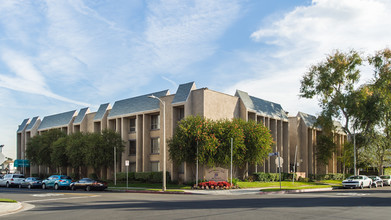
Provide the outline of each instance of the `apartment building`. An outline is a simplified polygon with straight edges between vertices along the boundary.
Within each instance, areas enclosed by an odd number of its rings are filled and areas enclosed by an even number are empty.
[[[302,112],[300,112],[294,117],[289,117],[289,132],[291,167],[292,165],[293,167],[295,155],[296,155],[296,171],[302,173],[307,177],[311,174],[343,173],[343,168],[341,162],[338,161],[338,157],[341,156],[344,144],[347,140],[347,134],[343,131],[342,126],[339,122],[334,122],[335,131],[333,133],[334,142],[336,145],[336,150],[327,164],[319,163],[316,158],[316,153],[317,137],[322,134],[322,128],[318,125],[316,125],[316,117]],[[295,150],[297,145],[297,151]]]
[[[175,94],[170,94],[170,90],[165,90],[117,101],[112,105],[108,103],[100,105],[96,112],[91,112],[90,108],[84,108],[77,111],[75,110],[43,117],[42,121],[39,117],[24,119],[17,131],[17,159],[25,159],[26,144],[30,138],[51,129],[60,129],[68,134],[76,132],[100,132],[105,129],[112,129],[119,133],[126,144],[125,150],[121,156],[121,160],[118,164],[117,173],[126,171],[125,160],[130,160],[129,171],[135,172],[156,171],[162,171],[163,156],[162,152],[163,146],[163,127],[165,124],[165,134],[166,140],[173,136],[177,123],[186,116],[197,115],[214,120],[240,118],[247,120],[256,120],[269,128],[275,143],[273,150],[280,153],[284,161],[281,168],[283,172],[288,172],[291,159],[289,141],[289,121],[287,112],[279,104],[267,101],[250,95],[243,91],[237,91],[235,95],[230,95],[204,88],[197,89],[194,82],[179,85]],[[166,166],[171,175],[172,179],[186,182],[195,179],[195,164],[185,164],[177,167],[168,159]],[[274,155],[261,164],[249,164],[247,168],[249,172],[278,172]],[[47,168],[32,165],[26,172],[30,174],[48,172]],[[110,178],[114,170],[109,170],[101,175]],[[162,102],[156,99],[150,98],[152,95],[159,98]],[[203,167],[200,172],[206,172]],[[165,117],[161,116],[165,111]],[[163,101],[165,108],[163,112]],[[73,172],[68,168],[69,173]],[[166,153],[168,158],[168,149]]]

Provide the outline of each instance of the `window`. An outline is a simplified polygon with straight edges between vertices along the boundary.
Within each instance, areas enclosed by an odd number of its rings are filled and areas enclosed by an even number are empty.
[[[151,138],[151,154],[159,154],[160,152],[160,138]]]
[[[136,155],[136,140],[129,140],[129,155]]]
[[[130,119],[130,124],[129,131],[132,132],[136,132],[136,119],[134,118],[135,119]]]
[[[129,165],[129,172],[136,172],[136,163],[135,162],[131,162]]]
[[[182,120],[184,117],[184,108],[179,108],[178,111],[178,121]]]
[[[184,174],[185,167],[185,163],[183,161],[179,166],[179,170],[177,171],[181,174]]]
[[[160,115],[152,115],[151,118],[151,129],[153,130],[160,129]]]
[[[151,170],[152,172],[156,172],[160,171],[160,165],[159,161],[152,161],[151,164]]]

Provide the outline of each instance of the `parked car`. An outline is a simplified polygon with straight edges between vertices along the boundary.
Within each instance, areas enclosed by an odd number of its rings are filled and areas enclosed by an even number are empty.
[[[389,186],[391,186],[391,175],[383,175],[379,177],[382,179],[383,179],[383,184]]]
[[[22,182],[25,178],[23,174],[7,174],[1,179],[0,180],[0,186],[6,186],[8,189],[8,187],[17,186]]]
[[[383,180],[378,176],[368,176],[371,180],[372,178],[372,186],[376,188],[377,187],[383,187]]]
[[[37,177],[30,177],[26,178],[24,181],[23,180],[19,186],[19,188],[21,188],[26,187],[30,189],[33,188],[38,188],[42,187],[42,179],[41,179]]]
[[[86,191],[95,190],[105,190],[107,187],[107,183],[103,181],[95,180],[88,178],[84,178],[72,183],[71,184],[70,186],[72,190],[81,189],[85,189]]]
[[[70,185],[72,181],[71,177],[64,175],[53,175],[42,181],[42,189],[53,188],[56,190],[60,189],[61,188],[69,188]]]
[[[342,182],[343,187],[346,188],[359,188],[363,189],[365,187],[371,188],[372,186],[372,179],[371,179],[364,175],[358,175],[356,176],[351,176]]]

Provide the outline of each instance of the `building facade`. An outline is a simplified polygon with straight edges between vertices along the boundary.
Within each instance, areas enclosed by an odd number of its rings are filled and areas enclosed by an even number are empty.
[[[30,138],[52,129],[59,129],[68,134],[79,132],[100,132],[106,129],[111,129],[119,133],[126,144],[117,168],[117,172],[126,172],[125,161],[129,160],[129,172],[162,171],[163,155],[163,126],[165,126],[166,141],[173,136],[178,121],[190,115],[199,115],[211,120],[241,118],[247,121],[254,120],[265,125],[269,129],[274,140],[273,151],[279,152],[282,158],[282,172],[290,172],[290,165],[292,161],[292,144],[290,140],[292,136],[290,126],[291,120],[280,104],[271,102],[252,96],[245,92],[237,90],[235,95],[230,95],[204,88],[197,89],[194,82],[179,85],[175,94],[170,94],[169,90],[165,90],[126,99],[117,101],[112,106],[108,103],[100,105],[96,112],[91,112],[89,108],[83,108],[78,111],[74,110],[44,117],[42,120],[38,117],[24,119],[17,131],[17,159],[25,159],[26,145]],[[195,165],[185,163],[176,168],[170,160],[166,149],[167,160],[166,165],[172,179],[187,182],[195,179]],[[256,172],[277,172],[278,168],[274,161],[276,156],[268,157],[263,164],[250,164],[245,168],[249,173]],[[46,173],[51,172],[46,168],[33,165],[29,169],[21,171],[30,174]],[[114,170],[106,170],[100,175],[105,178],[112,178]],[[163,109],[163,104],[158,100],[149,97],[153,95],[165,103],[165,112]],[[303,156],[309,154],[302,151]],[[164,111],[166,117],[161,117]],[[69,167],[67,173],[72,173]]]
[[[334,122],[335,131],[333,133],[333,138],[336,145],[336,151],[335,151],[327,164],[323,164],[317,161],[316,156],[317,137],[322,134],[322,128],[316,124],[316,117],[302,112],[300,112],[294,117],[289,117],[289,129],[291,152],[290,150],[291,166],[294,166],[295,156],[296,154],[296,171],[302,173],[304,177],[309,177],[309,175],[314,174],[343,173],[343,169],[342,164],[338,160],[342,153],[344,143],[347,141],[347,135],[343,132],[341,124],[338,122]]]

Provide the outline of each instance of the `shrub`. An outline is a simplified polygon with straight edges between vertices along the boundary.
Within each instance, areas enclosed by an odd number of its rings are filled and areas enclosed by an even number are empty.
[[[310,182],[310,179],[309,178],[305,178],[299,177],[298,181],[301,182]]]
[[[92,173],[87,176],[91,179],[95,179],[94,180],[98,179],[98,175],[96,173]]]

